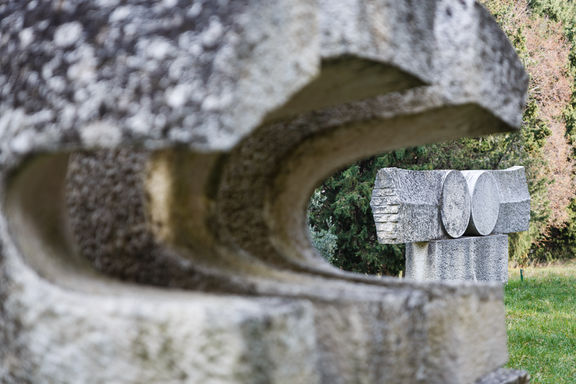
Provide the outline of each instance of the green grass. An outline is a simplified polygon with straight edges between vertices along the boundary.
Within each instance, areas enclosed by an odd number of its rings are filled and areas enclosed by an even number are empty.
[[[561,384],[567,383],[576,384],[576,261],[568,264],[547,267],[529,268],[524,269],[524,282],[520,281],[519,269],[510,269],[510,279],[505,289],[505,300],[507,315],[508,340],[510,357],[509,367],[527,370],[531,374],[532,383]]]

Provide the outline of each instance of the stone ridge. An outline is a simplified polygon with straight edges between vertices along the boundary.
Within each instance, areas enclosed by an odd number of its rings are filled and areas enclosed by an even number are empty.
[[[54,149],[64,144],[71,148],[113,148],[125,139],[152,148],[182,145],[206,152],[229,149],[326,69],[324,63],[335,58],[352,57],[397,69],[401,75],[384,85],[391,91],[402,76],[404,89],[417,83],[438,86],[441,95],[452,103],[474,103],[488,109],[509,127],[518,127],[527,80],[521,64],[510,45],[487,12],[471,0],[429,0],[414,6],[413,1],[379,0],[346,3],[324,0],[317,5],[303,0],[272,0],[263,5],[255,0],[223,3],[201,0],[193,2],[167,1],[148,6],[136,1],[99,0],[90,2],[53,0],[40,2],[10,2],[0,6],[0,33],[7,37],[0,46],[0,138],[3,158],[33,151]],[[357,95],[367,99],[379,96],[375,88],[372,94]],[[506,75],[498,69],[505,61]]]

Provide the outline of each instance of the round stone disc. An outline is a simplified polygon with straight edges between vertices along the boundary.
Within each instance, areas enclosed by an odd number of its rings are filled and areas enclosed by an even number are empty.
[[[450,171],[445,175],[442,186],[441,207],[441,219],[444,230],[451,238],[457,238],[463,235],[468,225],[470,216],[471,204],[471,200],[466,179],[460,171]]]
[[[469,171],[464,173],[468,183],[468,187],[472,194],[471,205],[471,210],[470,221],[466,233],[472,235],[489,235],[494,229],[498,219],[500,204],[499,192],[497,182],[493,176],[489,172],[483,171]]]

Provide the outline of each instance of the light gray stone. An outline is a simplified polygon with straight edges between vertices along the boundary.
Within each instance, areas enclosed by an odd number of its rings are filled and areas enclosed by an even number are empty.
[[[444,238],[448,236],[457,237],[463,234],[466,228],[470,214],[470,201],[466,180],[459,171],[413,171],[396,168],[384,168],[378,172],[370,203],[375,222],[379,243],[402,243]]]
[[[54,0],[39,3],[31,10],[22,2],[4,4],[0,10],[2,36],[13,36],[2,44],[0,82],[3,97],[0,106],[0,133],[4,151],[17,152],[58,146],[59,138],[64,132],[70,145],[79,141],[77,135],[87,138],[80,143],[84,147],[108,146],[93,135],[83,135],[84,131],[99,127],[155,148],[167,142],[205,151],[229,149],[270,115],[293,115],[297,112],[369,98],[422,85],[430,86],[436,100],[444,105],[473,103],[494,112],[498,121],[510,126],[519,126],[526,81],[526,76],[510,45],[488,13],[473,1],[437,0],[415,7],[411,1],[373,0],[343,4],[333,0],[312,3],[302,0],[273,0],[263,6],[257,1],[215,4],[205,0],[192,3],[164,2],[150,6],[134,1],[98,0],[87,5],[79,0],[67,1],[65,6]],[[481,124],[477,133],[488,133],[504,129]],[[508,62],[507,79],[501,75],[501,60]],[[20,140],[7,146],[7,138],[16,136],[18,130]],[[72,31],[70,40],[62,37],[65,31]],[[21,75],[11,76],[16,68]]]
[[[487,375],[483,378],[478,380],[475,384],[528,384],[530,381],[530,376],[527,372],[523,371],[507,369],[499,369]]]
[[[497,181],[500,199],[500,209],[494,232],[497,233],[509,233],[525,231],[529,230],[530,210],[530,197],[527,184],[524,167],[516,166],[503,170],[490,171],[492,175]]]
[[[508,240],[500,236],[490,236],[483,238],[468,237],[458,241],[440,240],[450,237],[457,238],[465,232],[468,236],[484,236],[493,233],[508,233],[513,230],[528,230],[530,201],[523,167],[513,167],[505,170],[497,171],[476,170],[472,171],[410,171],[393,168],[386,168],[379,171],[375,183],[371,202],[379,243],[407,243],[406,256],[406,277],[418,280],[462,280],[507,282]]]
[[[72,211],[72,217],[83,215],[92,234],[109,229],[112,238],[99,239],[100,254],[65,252],[72,245],[58,229],[45,224],[63,221],[59,179],[66,182],[65,174],[53,173],[64,163],[52,158],[36,160],[12,182],[12,192],[8,195],[7,215],[10,231],[22,235],[14,246],[6,247],[11,274],[6,286],[10,288],[5,317],[9,323],[26,325],[8,337],[6,352],[27,363],[8,367],[16,382],[24,377],[41,383],[52,377],[98,383],[118,376],[130,382],[188,377],[190,382],[200,382],[214,374],[214,369],[225,371],[224,382],[253,382],[254,378],[276,382],[315,382],[317,375],[321,375],[321,382],[343,383],[364,378],[399,383],[417,381],[422,372],[440,382],[467,382],[506,361],[504,322],[497,322],[488,330],[479,320],[504,317],[501,291],[495,287],[418,286],[392,280],[370,279],[329,270],[307,274],[275,269],[259,272],[258,260],[230,262],[236,273],[223,269],[218,273],[188,266],[181,254],[160,254],[170,249],[161,243],[149,251],[159,259],[152,260],[138,248],[131,255],[132,247],[151,245],[144,235],[133,230],[145,225],[136,203],[146,204],[144,196],[126,194],[128,201],[110,206],[104,194],[118,187],[137,187],[138,180],[130,177],[144,157],[121,153],[114,156],[89,157],[82,162],[74,160],[69,172],[79,172],[79,164],[102,184],[101,189],[78,185],[72,196],[77,199],[84,195],[86,212]],[[206,310],[206,318],[222,315],[233,342],[215,340],[209,335],[221,333],[216,321],[188,321],[189,316],[197,317]],[[289,355],[271,353],[266,340],[278,345],[270,327],[284,329],[285,343],[294,343],[294,350],[281,349]],[[224,294],[231,291],[284,297],[281,301],[255,300]],[[212,344],[221,358],[203,368],[204,375],[195,374]],[[66,366],[59,362],[69,351],[88,347],[91,353],[82,353]],[[288,356],[293,352],[299,354],[315,369],[311,371],[284,362],[299,361]],[[118,282],[106,276],[117,276],[124,263],[129,266],[121,277],[139,284],[133,285]],[[446,328],[443,320],[445,310],[463,315]],[[176,357],[186,345],[189,351],[175,369],[166,369]],[[141,284],[172,286],[189,289],[189,293],[151,288]],[[449,363],[455,353],[465,353],[476,358]],[[127,254],[117,260],[104,258],[107,252],[118,255],[123,243]],[[88,214],[92,209],[94,196],[104,203],[93,217]],[[150,337],[134,339],[126,330],[131,327],[146,335]],[[479,317],[465,317],[471,306],[482,308]],[[299,332],[304,341],[291,336],[300,324],[311,332]],[[90,377],[83,377],[85,371],[67,372],[79,364],[91,372]],[[91,364],[113,364],[106,371],[94,371]],[[100,161],[102,173],[95,173],[89,161]],[[23,253],[32,270],[13,255]],[[83,256],[105,274],[95,274]],[[189,170],[188,164],[177,158],[176,166]],[[149,236],[161,241],[161,234],[149,229]],[[379,359],[377,364],[359,367],[361,362]],[[173,339],[190,340],[196,334],[194,341],[174,345]],[[225,306],[229,312],[214,313],[219,306]],[[35,192],[43,184],[45,193],[39,197]],[[245,275],[238,273],[251,266],[256,268]],[[427,350],[434,350],[434,360],[428,359]],[[34,343],[44,332],[46,342]],[[80,234],[75,234],[81,247],[85,244]],[[463,329],[475,329],[462,339]],[[195,259],[197,264],[206,263],[199,254]],[[174,259],[181,262],[180,271],[173,264]],[[189,305],[191,313],[177,309]],[[88,340],[78,339],[77,334],[87,335]],[[253,351],[238,349],[245,344]],[[173,332],[163,331],[164,327],[175,328]],[[123,170],[114,177],[111,170]],[[44,306],[34,305],[41,298]],[[199,363],[188,364],[195,357]],[[122,169],[114,165],[122,162]],[[49,353],[52,359],[43,359]]]
[[[452,171],[445,174],[442,186],[440,210],[441,218],[444,230],[451,238],[457,238],[463,235],[466,230],[470,216],[471,204],[471,199],[468,186],[462,173],[457,171]]]
[[[408,282],[344,273],[322,262],[307,238],[305,209],[311,192],[320,181],[349,162],[383,151],[440,140],[514,130],[520,126],[528,76],[502,31],[483,8],[471,0],[433,0],[423,3],[410,0],[371,0],[355,2],[290,0],[254,1],[57,1],[1,3],[0,7],[0,376],[5,384],[76,383],[349,383],[358,382],[470,384],[506,363],[507,356],[502,288],[497,285]]]
[[[497,182],[489,171],[474,170],[472,171],[462,171],[467,181],[469,193],[471,194],[471,200],[470,219],[466,233],[469,235],[479,235],[483,236],[492,233],[499,217],[500,203],[498,186]]]
[[[528,230],[530,215],[530,197],[524,167],[516,166],[503,170],[443,171],[414,171],[391,168],[381,169],[377,175],[372,195],[371,206],[376,226],[379,243],[398,243],[439,239],[449,236],[455,238],[462,235],[463,222],[467,222],[466,235],[487,235],[491,233],[510,233]],[[466,189],[468,196],[463,196],[462,175],[464,175],[467,185]]]
[[[428,242],[412,243],[406,244],[406,278],[417,280],[443,280],[507,282],[508,276],[508,235],[491,235],[479,237],[463,237],[458,239],[440,240],[435,240]]]

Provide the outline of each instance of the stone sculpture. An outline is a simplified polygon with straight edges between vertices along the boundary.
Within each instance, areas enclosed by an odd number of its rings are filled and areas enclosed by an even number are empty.
[[[530,215],[530,198],[523,166],[517,166],[505,170],[489,171],[413,171],[394,168],[384,168],[378,172],[372,196],[371,205],[379,242],[386,244],[406,243],[406,277],[419,280],[454,280],[507,281],[508,253],[508,233],[528,230]]]
[[[326,0],[215,1],[52,0],[4,2],[0,7],[0,373],[2,383],[334,383],[526,383],[526,373],[499,369],[508,360],[501,286],[446,283],[417,283],[348,274],[325,264],[310,244],[306,228],[306,206],[312,190],[325,176],[356,159],[387,150],[457,137],[515,130],[520,124],[528,78],[512,48],[490,15],[472,0],[372,0],[349,2]]]

